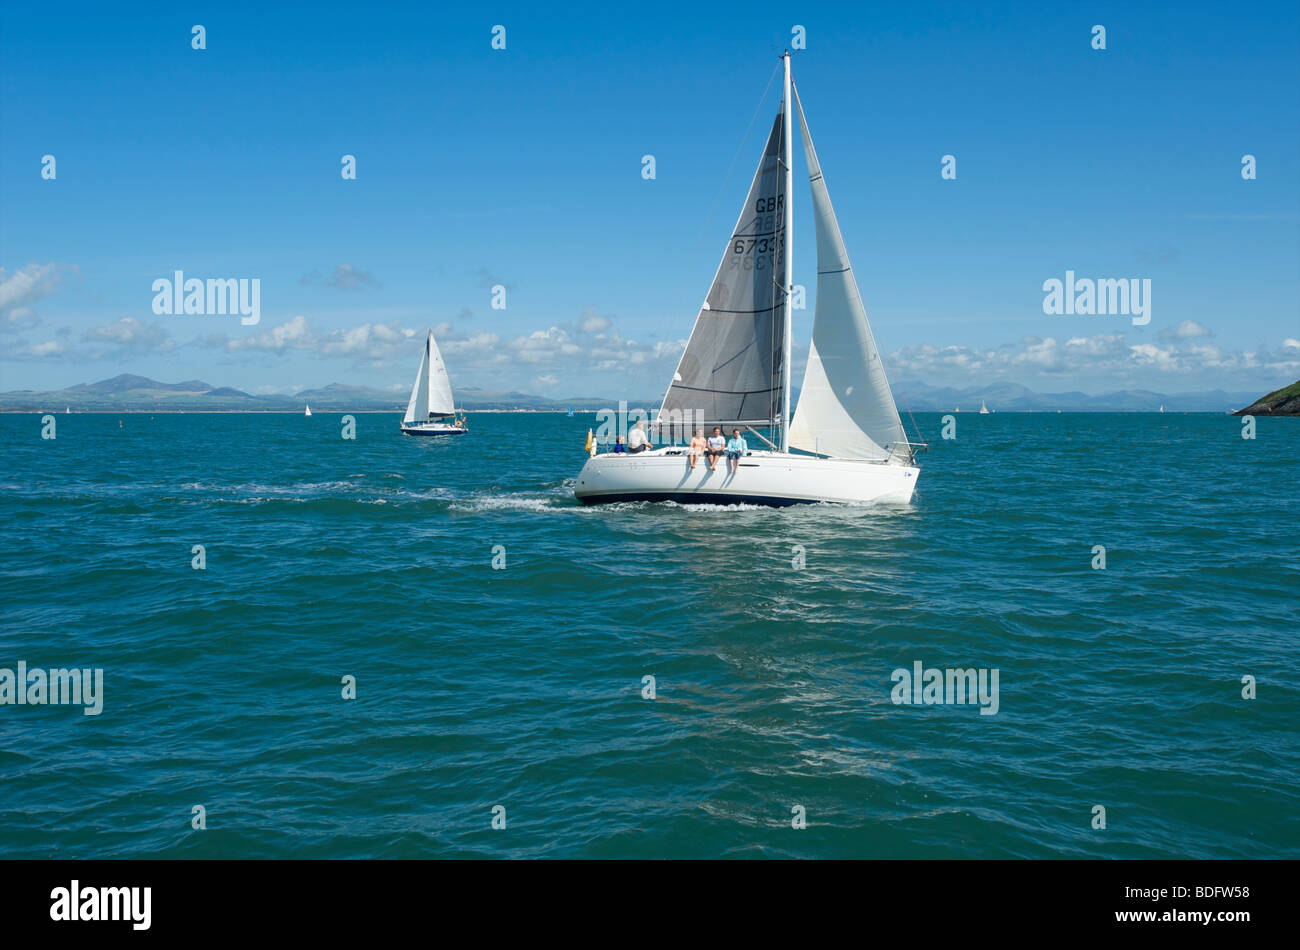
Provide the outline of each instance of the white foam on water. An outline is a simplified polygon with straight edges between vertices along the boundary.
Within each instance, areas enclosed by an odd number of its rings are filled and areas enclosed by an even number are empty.
[[[553,500],[517,495],[489,495],[464,500],[451,504],[452,510],[467,511],[494,511],[505,510],[542,511],[552,512],[572,510],[574,506],[563,506],[555,504]]]
[[[355,491],[357,486],[345,481],[335,480],[315,483],[296,483],[281,485],[258,483],[210,484],[192,482],[181,484],[180,489],[192,491],[227,491],[255,493],[279,497],[313,496],[343,491]]]

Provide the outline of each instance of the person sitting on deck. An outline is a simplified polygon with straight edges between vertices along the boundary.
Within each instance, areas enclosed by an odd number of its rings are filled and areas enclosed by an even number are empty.
[[[628,452],[634,454],[653,449],[653,447],[645,430],[643,421],[638,420],[630,432],[628,438]]]
[[[706,454],[708,461],[709,468],[711,471],[715,470],[717,459],[723,455],[725,450],[726,441],[722,433],[720,426],[715,426],[712,434],[707,440],[707,445]]]
[[[730,472],[733,476],[737,474],[739,458],[745,455],[748,451],[747,441],[740,435],[740,429],[733,429],[733,435],[726,445]]]
[[[704,453],[706,445],[703,429],[699,427],[696,431],[690,442],[687,453],[689,462],[689,467],[693,470],[700,456]]]

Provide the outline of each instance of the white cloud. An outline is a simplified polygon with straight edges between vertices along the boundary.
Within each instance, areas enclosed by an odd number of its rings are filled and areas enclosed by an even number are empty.
[[[1286,339],[1277,350],[1233,351],[1198,340],[1207,334],[1195,323],[1172,341],[1129,343],[1121,332],[1065,339],[1026,337],[1017,344],[1007,344],[989,349],[956,345],[944,347],[922,344],[901,348],[886,360],[889,369],[932,379],[964,377],[963,381],[980,382],[995,378],[1017,378],[1028,376],[1085,378],[1105,376],[1127,377],[1139,370],[1148,376],[1152,371],[1162,376],[1181,375],[1191,379],[1208,372],[1266,371],[1282,374],[1300,371],[1300,345],[1300,341]]]
[[[37,264],[33,262],[11,273],[0,266],[0,331],[14,331],[39,325],[40,320],[30,305],[57,292],[65,275],[78,272],[76,266],[57,263]]]
[[[417,335],[417,330],[404,328],[396,321],[385,323],[368,323],[349,328],[323,332],[317,331],[305,315],[296,315],[288,321],[254,335],[231,337],[224,334],[214,334],[195,340],[196,345],[208,348],[220,349],[228,353],[262,353],[285,354],[291,352],[301,352],[327,358],[344,358],[380,364],[411,353],[410,343]]]
[[[1189,339],[1211,335],[1210,331],[1204,325],[1192,320],[1183,320],[1174,327],[1163,329],[1158,338],[1163,342],[1170,342],[1178,340]]]
[[[88,330],[83,338],[86,342],[111,344],[136,352],[168,352],[176,347],[167,330],[157,324],[145,324],[131,317],[124,317],[109,325]]]
[[[0,331],[15,331],[29,329],[39,325],[41,321],[30,307],[20,306],[3,312],[3,316],[0,320]]]
[[[26,348],[26,354],[31,357],[39,359],[44,358],[55,357],[63,354],[67,348],[63,343],[51,340],[38,344],[32,345]]]
[[[314,270],[300,278],[300,284],[322,284],[346,291],[351,290],[359,290],[364,286],[376,288],[380,286],[378,280],[370,273],[355,267],[350,262],[334,266],[330,278],[326,278],[318,271]]]
[[[594,308],[588,307],[579,321],[578,328],[582,333],[600,333],[609,329],[612,324],[610,317],[595,313]]]
[[[252,351],[282,352],[289,349],[313,349],[314,337],[309,328],[307,320],[303,315],[297,315],[287,322],[252,336],[238,337],[232,339],[220,334],[206,338],[205,342],[217,343],[228,352]]]
[[[638,398],[662,386],[676,364],[686,340],[650,343],[626,339],[616,332],[588,334],[556,326],[510,336],[479,329],[466,335],[445,321],[434,328],[439,346],[457,384],[518,388],[520,366],[527,366],[538,384],[566,388],[565,380],[581,389],[606,390],[633,388]],[[348,359],[367,369],[404,375],[414,367],[425,328],[405,328],[397,322],[372,323],[326,332],[317,331],[306,316],[301,315],[253,336],[232,337],[217,333],[194,341],[197,345],[233,353],[287,354],[295,351],[329,359]]]

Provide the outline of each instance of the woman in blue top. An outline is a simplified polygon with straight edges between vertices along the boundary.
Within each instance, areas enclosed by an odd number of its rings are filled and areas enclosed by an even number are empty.
[[[732,437],[727,443],[727,455],[730,472],[733,476],[737,474],[739,458],[748,453],[748,447],[746,441],[740,434],[740,429],[733,429]]]

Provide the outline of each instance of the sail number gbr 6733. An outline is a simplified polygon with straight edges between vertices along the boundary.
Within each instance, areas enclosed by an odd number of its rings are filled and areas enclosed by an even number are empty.
[[[775,263],[783,264],[782,253],[784,249],[784,194],[771,197],[759,197],[755,203],[755,212],[748,229],[733,236],[732,253],[729,257],[729,267],[747,270],[766,270]]]

